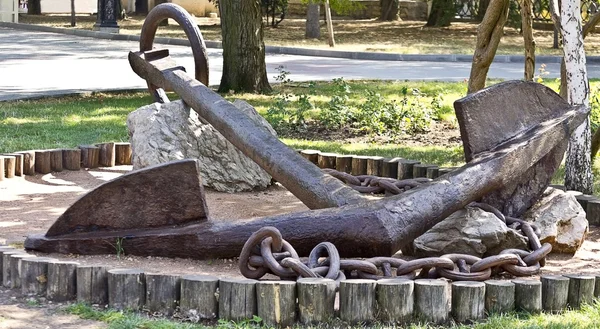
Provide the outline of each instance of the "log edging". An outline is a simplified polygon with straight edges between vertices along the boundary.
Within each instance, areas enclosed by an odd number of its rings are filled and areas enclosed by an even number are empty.
[[[54,171],[87,169],[99,167],[111,167],[117,165],[131,165],[132,151],[130,143],[114,142],[107,142],[90,145],[82,145],[74,149],[57,149],[22,151],[0,154],[0,172],[0,181],[8,178],[39,174],[47,174]],[[398,179],[409,179],[419,177],[434,179],[457,169],[453,167],[443,167],[433,164],[423,164],[419,161],[397,157],[393,158],[386,158],[378,156],[353,155],[332,153],[311,149],[297,150],[303,157],[321,168],[330,168],[356,175],[364,175],[369,174]],[[586,217],[590,226],[600,226],[600,198],[592,195],[574,193],[577,200],[586,212]],[[12,162],[15,158],[15,154],[20,160],[20,170],[6,169],[8,167],[12,168]],[[549,185],[557,189],[566,190],[564,185]],[[75,159],[80,157],[79,164]]]
[[[19,267],[11,266],[8,270],[11,277],[19,275],[23,284],[21,288],[24,296],[45,296],[65,302],[74,302],[139,310],[148,308],[170,316],[178,304],[186,308],[185,316],[206,320],[221,319],[240,321],[250,320],[261,314],[265,323],[278,326],[290,326],[295,323],[325,323],[334,320],[335,281],[327,279],[302,279],[297,282],[283,281],[261,281],[245,279],[219,278],[213,276],[153,274],[134,269],[109,269],[100,265],[91,266],[31,255],[31,257],[18,257]],[[339,317],[348,322],[366,323],[378,321],[388,323],[407,323],[425,320],[441,324],[454,320],[462,323],[482,320],[486,315],[522,310],[530,312],[561,312],[568,309],[577,309],[592,302],[592,287],[600,285],[600,275],[582,275],[566,274],[562,276],[545,276],[541,279],[525,280],[492,280],[484,282],[455,282],[451,284],[444,279],[428,280],[418,279],[344,280],[339,283],[340,302]],[[67,266],[68,279],[61,280],[60,284],[52,284],[52,266]],[[27,255],[26,251],[0,245],[0,255]],[[561,288],[552,288],[554,283],[561,283]],[[499,299],[512,301],[498,304]],[[469,299],[474,305],[465,304]]]

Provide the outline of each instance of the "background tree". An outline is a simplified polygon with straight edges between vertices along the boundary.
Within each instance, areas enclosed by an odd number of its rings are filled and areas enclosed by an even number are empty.
[[[309,1],[307,7],[306,23],[305,32],[305,38],[309,39],[316,38],[320,38],[320,2],[314,1]]]
[[[521,23],[523,36],[524,40],[525,56],[524,79],[527,81],[532,81],[533,79],[535,67],[535,41],[533,35],[533,4],[532,0],[521,0]]]
[[[430,14],[429,14],[427,22],[425,26],[432,27],[442,27],[449,26],[456,13],[456,8],[454,0],[433,0]]]
[[[503,34],[503,29],[507,21],[509,8],[509,0],[491,0],[484,16],[483,21],[479,24],[477,36],[476,47],[473,59],[468,86],[468,93],[472,93],[484,88],[489,68],[494,58],[501,38]]]
[[[399,0],[380,0],[380,9],[381,7],[380,15],[379,19],[383,21],[391,21],[398,20],[400,19],[399,12]]]
[[[567,87],[567,100],[574,105],[584,105],[589,106],[589,82],[587,76],[586,61],[581,24],[580,0],[562,0],[560,11],[560,29],[563,40],[563,48]],[[565,185],[567,189],[580,191],[589,194],[593,194],[593,177],[591,169],[591,135],[589,115],[585,122],[579,126],[571,136],[567,151],[565,169]]]
[[[221,20],[223,55],[223,70],[221,82],[219,88],[219,92],[240,91],[257,93],[270,92],[271,88],[268,82],[265,60],[265,48],[263,38],[263,31],[261,7],[259,0],[219,0],[219,9]]]

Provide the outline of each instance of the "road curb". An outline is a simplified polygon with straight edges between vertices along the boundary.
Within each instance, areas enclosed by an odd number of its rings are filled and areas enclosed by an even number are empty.
[[[360,60],[389,61],[413,61],[436,62],[471,62],[473,56],[460,54],[407,54],[345,51],[321,49],[290,47],[282,46],[265,46],[265,53],[337,58]],[[57,33],[102,39],[125,41],[139,41],[139,35],[114,34],[105,32],[66,28],[61,28],[19,23],[0,22],[0,27],[24,30]],[[495,55],[494,62],[502,63],[524,63],[524,55]],[[156,37],[154,41],[157,44],[178,45],[189,46],[189,41],[185,39]],[[551,56],[544,55],[535,57],[538,63],[561,63],[561,56]],[[217,41],[205,41],[206,46],[210,48],[222,49],[222,43]],[[600,56],[587,56],[587,63],[592,64],[600,64]]]

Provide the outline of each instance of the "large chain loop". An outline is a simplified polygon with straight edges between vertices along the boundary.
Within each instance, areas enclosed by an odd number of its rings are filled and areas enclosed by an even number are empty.
[[[283,279],[291,279],[299,277],[324,277],[340,281],[348,277],[378,280],[384,278],[399,277],[413,279],[417,277],[426,278],[443,277],[452,280],[484,281],[490,278],[492,274],[504,271],[515,276],[529,276],[539,274],[545,258],[552,251],[552,246],[547,243],[541,244],[538,236],[539,230],[536,226],[522,220],[503,216],[500,211],[489,205],[481,203],[470,203],[470,207],[478,207],[494,214],[509,225],[519,228],[528,239],[531,251],[516,249],[505,249],[500,254],[483,258],[462,254],[447,254],[440,257],[431,257],[412,260],[408,261],[390,257],[376,257],[364,260],[352,259],[340,259],[338,249],[330,242],[321,242],[311,252],[306,263],[301,261],[293,247],[283,239],[280,232],[275,227],[265,227],[252,234],[244,246],[240,255],[240,272],[248,278],[258,279],[268,273],[276,275]],[[386,186],[385,193],[392,193],[401,183],[373,176],[356,176],[334,173],[348,182],[360,181],[364,189]],[[403,179],[402,184],[412,185]]]

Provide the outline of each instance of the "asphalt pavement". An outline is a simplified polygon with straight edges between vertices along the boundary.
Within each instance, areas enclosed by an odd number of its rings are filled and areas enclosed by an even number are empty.
[[[92,91],[143,89],[146,83],[132,71],[127,60],[128,51],[136,51],[140,44],[134,41],[121,41],[100,39],[53,33],[12,29],[0,27],[0,101]],[[268,75],[271,82],[275,82],[275,77],[278,73],[277,67],[282,66],[289,72],[288,78],[294,81],[327,80],[342,77],[346,79],[424,80],[462,81],[469,78],[470,63],[466,62],[383,61],[347,59],[279,54],[267,54],[266,58]],[[506,79],[522,79],[523,71],[523,63],[508,63],[494,62],[487,77]],[[219,85],[222,69],[222,50],[209,48],[210,85]],[[193,72],[193,61],[189,47],[170,45],[156,45],[160,48],[165,47],[170,49],[171,55],[180,64],[185,66],[188,72]],[[546,64],[547,78],[555,78],[559,76],[559,64],[539,61],[535,65]],[[600,78],[600,64],[588,64],[588,74],[590,78]]]

